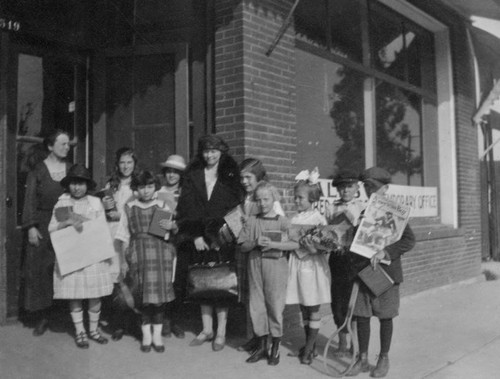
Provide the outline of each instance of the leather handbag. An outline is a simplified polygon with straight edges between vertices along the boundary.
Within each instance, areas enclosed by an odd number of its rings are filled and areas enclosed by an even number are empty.
[[[204,262],[189,266],[188,270],[187,285],[187,296],[189,300],[198,302],[203,301],[237,301],[238,297],[238,278],[236,272],[236,268],[234,264],[229,262],[221,262],[219,257],[219,262]]]

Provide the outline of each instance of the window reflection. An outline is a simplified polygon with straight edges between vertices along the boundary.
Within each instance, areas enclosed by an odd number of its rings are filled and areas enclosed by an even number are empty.
[[[422,185],[422,150],[421,109],[421,98],[414,94],[383,82],[378,82],[376,89],[376,159],[377,165],[386,168],[393,176],[394,184],[417,185]]]
[[[352,70],[345,68],[340,64],[329,61],[309,52],[297,50],[297,125],[297,144],[298,148],[297,159],[297,169],[310,169],[318,165],[322,177],[327,177],[333,173],[334,167],[341,168],[351,168],[359,171],[364,168],[363,77]]]
[[[372,49],[373,67],[401,80],[405,81],[413,85],[426,87],[430,90],[434,90],[432,83],[434,83],[434,71],[432,66],[434,59],[432,33],[422,28],[403,17],[381,5],[370,2],[370,42]]]
[[[332,52],[359,62],[361,62],[362,58],[361,25],[360,6],[357,0],[312,0],[308,1],[300,1],[294,14],[295,28],[298,38],[322,48],[326,48]]]

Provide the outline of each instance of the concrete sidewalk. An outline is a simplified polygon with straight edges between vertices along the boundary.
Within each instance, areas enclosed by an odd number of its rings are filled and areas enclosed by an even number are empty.
[[[224,351],[213,353],[209,344],[198,347],[189,347],[188,343],[195,334],[187,333],[186,339],[165,339],[166,351],[163,355],[154,352],[145,355],[139,351],[139,342],[127,336],[121,341],[102,346],[91,342],[90,349],[85,351],[77,349],[72,338],[65,332],[49,332],[36,339],[31,334],[31,330],[18,323],[0,327],[0,379],[59,379],[65,379],[186,378],[220,379],[281,378],[326,378],[320,356],[311,366],[301,365],[296,358],[288,357],[286,353],[302,344],[302,331],[297,327],[287,330],[283,345],[280,364],[273,368],[264,361],[253,364],[245,364],[246,354],[237,352],[234,347],[241,343],[241,339],[230,339]],[[472,378],[476,379],[498,378],[500,347],[500,280],[487,281],[479,279],[402,298],[400,317],[395,319],[393,342],[390,355],[391,368],[387,379],[426,378]],[[378,322],[373,320],[369,358],[371,363],[375,364],[375,355],[378,351]],[[329,315],[321,328],[320,348],[324,345],[327,338],[335,329]],[[491,263],[484,267],[495,275],[500,276],[500,263]],[[369,378],[369,373],[358,375],[359,378]]]

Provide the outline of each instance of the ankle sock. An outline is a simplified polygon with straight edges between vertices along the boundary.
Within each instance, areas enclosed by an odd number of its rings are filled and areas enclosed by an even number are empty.
[[[152,337],[151,324],[144,324],[141,326],[142,334],[142,343],[144,346],[148,346],[151,345],[152,341]]]
[[[81,333],[82,332],[86,332],[84,327],[83,320],[83,310],[78,310],[80,311],[76,311],[70,312],[71,316],[73,322],[75,327],[75,331],[77,335]]]
[[[88,311],[89,321],[89,332],[96,331],[98,327],[100,315],[100,311],[98,312],[96,312]]]

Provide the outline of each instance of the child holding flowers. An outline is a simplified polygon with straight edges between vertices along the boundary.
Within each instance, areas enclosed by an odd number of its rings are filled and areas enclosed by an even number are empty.
[[[289,271],[286,304],[299,304],[302,316],[306,339],[306,345],[300,349],[299,358],[302,364],[311,364],[315,354],[315,343],[321,323],[320,304],[331,302],[330,291],[330,274],[327,253],[314,248],[309,237],[301,238],[297,233],[297,237],[290,237],[303,244],[291,254],[289,262]],[[313,203],[319,201],[321,194],[321,189],[318,182],[319,173],[316,167],[310,174],[308,170],[303,171],[295,178],[297,182],[294,187],[294,201],[298,212],[291,220],[291,225],[306,225],[310,226],[327,225],[326,218],[313,208]]]

